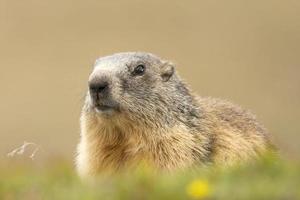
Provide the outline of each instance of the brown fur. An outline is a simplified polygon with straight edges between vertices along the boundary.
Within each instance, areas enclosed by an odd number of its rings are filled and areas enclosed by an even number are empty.
[[[234,163],[256,158],[261,154],[268,150],[271,145],[265,129],[258,123],[253,115],[247,111],[226,101],[212,98],[203,98],[192,95],[187,87],[178,79],[180,84],[185,88],[183,94],[189,96],[192,111],[189,110],[189,116],[186,117],[186,107],[180,108],[181,102],[175,109],[163,110],[165,107],[157,107],[155,117],[152,113],[147,113],[147,108],[155,109],[158,102],[147,103],[143,104],[144,108],[139,113],[139,117],[124,111],[112,117],[103,116],[91,110],[90,104],[86,102],[82,112],[81,121],[81,140],[78,146],[77,168],[80,175],[85,176],[93,176],[104,171],[115,171],[137,165],[139,163],[145,161],[158,169],[167,170],[182,169],[196,165],[201,165],[211,163],[215,163],[221,165],[229,165]],[[171,102],[167,105],[174,106]],[[172,119],[167,119],[169,115]],[[129,107],[134,105],[130,104]]]

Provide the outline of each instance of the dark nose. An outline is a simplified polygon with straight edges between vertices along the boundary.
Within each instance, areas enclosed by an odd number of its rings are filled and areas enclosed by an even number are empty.
[[[92,96],[98,98],[102,96],[105,96],[108,92],[109,87],[109,83],[106,81],[96,80],[98,81],[93,81],[89,83],[89,89],[91,93]]]

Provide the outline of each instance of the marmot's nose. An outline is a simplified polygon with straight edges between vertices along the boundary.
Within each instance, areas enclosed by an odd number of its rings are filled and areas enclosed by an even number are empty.
[[[108,92],[109,84],[107,81],[97,80],[98,81],[93,81],[89,83],[89,89],[92,95],[96,95],[98,98],[98,95],[104,95]]]

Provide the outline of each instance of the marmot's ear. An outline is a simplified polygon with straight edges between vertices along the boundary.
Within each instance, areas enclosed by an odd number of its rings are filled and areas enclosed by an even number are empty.
[[[161,76],[163,81],[165,82],[169,80],[174,73],[174,64],[170,62],[165,62],[161,68]]]

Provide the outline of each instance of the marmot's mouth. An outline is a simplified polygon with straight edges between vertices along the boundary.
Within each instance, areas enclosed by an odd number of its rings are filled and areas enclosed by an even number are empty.
[[[94,106],[97,113],[110,113],[114,111],[117,111],[118,110],[117,106],[109,105],[101,104],[97,104]]]
[[[113,109],[113,107],[105,105],[96,105],[95,108],[99,110],[104,111],[111,109]]]

